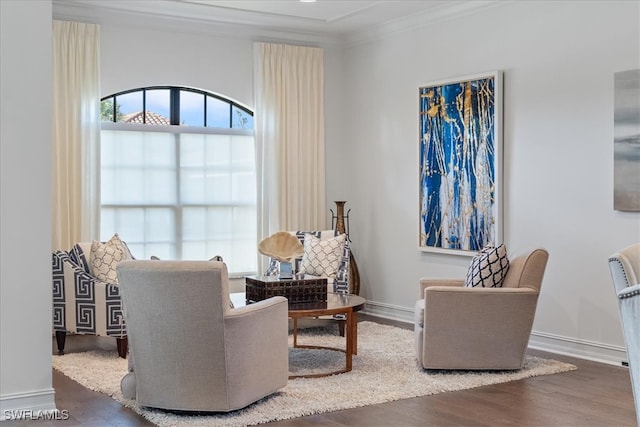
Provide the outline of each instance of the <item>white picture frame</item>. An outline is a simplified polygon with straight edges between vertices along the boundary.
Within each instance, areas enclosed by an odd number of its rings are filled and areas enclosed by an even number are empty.
[[[502,218],[502,149],[503,79],[501,70],[429,83],[419,88],[419,250],[464,255],[474,255],[484,247],[499,245],[503,241]]]

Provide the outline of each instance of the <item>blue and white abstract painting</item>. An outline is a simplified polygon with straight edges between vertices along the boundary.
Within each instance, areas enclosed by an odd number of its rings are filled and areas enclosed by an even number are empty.
[[[501,155],[500,151],[501,73],[495,73],[431,85],[419,88],[420,118],[420,249],[440,251],[477,251],[486,246],[499,244],[500,234],[499,229],[500,211],[499,191]]]

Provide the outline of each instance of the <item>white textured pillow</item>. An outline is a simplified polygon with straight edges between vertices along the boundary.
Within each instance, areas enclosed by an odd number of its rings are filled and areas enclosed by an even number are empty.
[[[116,268],[117,264],[121,261],[131,258],[130,253],[126,245],[120,238],[117,232],[110,240],[104,243],[93,241],[91,246],[90,257],[91,274],[101,281],[112,283],[118,283],[117,279]]]
[[[304,251],[300,267],[300,273],[323,277],[334,278],[338,270],[343,253],[346,235],[342,234],[330,239],[322,240],[311,234],[306,234],[304,240]]]
[[[509,268],[509,261],[507,257],[506,245],[502,244],[497,247],[486,247],[477,255],[473,258],[466,277],[465,287],[501,287]]]

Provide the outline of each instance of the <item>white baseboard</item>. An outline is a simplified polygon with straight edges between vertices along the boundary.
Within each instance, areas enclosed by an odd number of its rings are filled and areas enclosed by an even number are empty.
[[[622,363],[627,361],[626,349],[623,347],[606,344],[540,332],[532,331],[529,343],[529,347],[536,349],[579,358],[618,366],[622,366]]]
[[[55,403],[55,390],[53,388],[44,390],[23,393],[7,394],[0,396],[0,421],[16,419],[29,419],[36,420],[43,419],[53,420],[60,419],[59,412],[56,408]]]
[[[414,324],[414,309],[382,303],[367,301],[364,309],[361,313],[369,315],[393,320],[405,323]]]
[[[528,347],[539,350],[618,366],[622,366],[622,363],[627,361],[626,349],[623,347],[610,345],[591,341],[583,340],[540,332],[532,331]],[[414,324],[414,312],[413,308],[404,307],[370,301],[367,301],[365,308],[362,313],[377,317],[384,318],[406,323]]]

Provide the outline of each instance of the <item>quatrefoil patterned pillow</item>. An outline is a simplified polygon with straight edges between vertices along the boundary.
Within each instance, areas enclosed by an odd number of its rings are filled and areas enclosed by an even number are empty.
[[[90,259],[91,272],[93,276],[102,281],[110,283],[118,283],[116,271],[116,267],[119,262],[127,259],[132,258],[127,246],[120,238],[117,232],[110,240],[104,243],[93,241],[91,246]]]
[[[338,270],[343,253],[345,243],[346,235],[342,234],[330,239],[323,240],[311,234],[306,234],[304,240],[304,251],[300,267],[300,273],[323,277],[335,278]]]
[[[471,264],[468,270],[465,282],[465,287],[501,287],[509,268],[509,262],[505,245],[502,244],[496,247],[485,247],[472,259]]]

